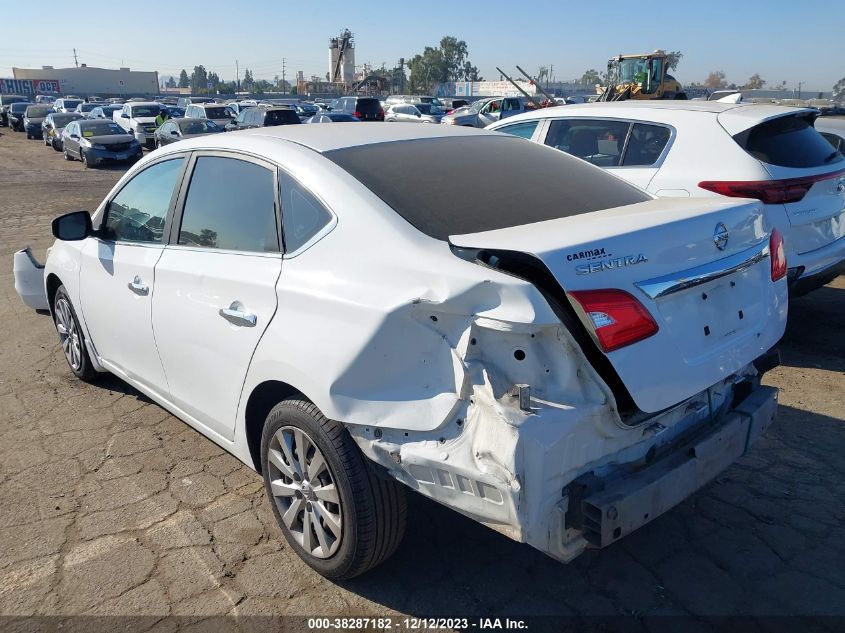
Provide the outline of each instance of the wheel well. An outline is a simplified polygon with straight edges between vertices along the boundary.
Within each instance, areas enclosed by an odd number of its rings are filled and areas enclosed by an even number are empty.
[[[301,392],[289,384],[279,381],[265,381],[254,388],[248,399],[245,412],[245,426],[247,441],[253,463],[256,471],[261,472],[261,461],[260,450],[262,434],[265,420],[272,408],[282,400],[295,396],[300,396],[307,399]]]
[[[52,312],[53,305],[55,296],[58,289],[62,284],[61,280],[56,275],[52,273],[48,275],[46,282],[46,289],[49,309]]]

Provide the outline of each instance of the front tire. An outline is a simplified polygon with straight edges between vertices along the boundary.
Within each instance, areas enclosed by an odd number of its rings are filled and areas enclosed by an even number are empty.
[[[53,318],[66,359],[71,370],[76,377],[89,383],[96,377],[97,373],[92,364],[86,348],[84,337],[76,315],[65,287],[61,285],[57,290],[53,304]]]
[[[86,153],[81,151],[80,153],[81,155],[81,160],[83,164],[83,166],[87,169],[91,167],[91,165],[86,155]]]
[[[359,575],[380,564],[395,551],[403,536],[406,520],[404,489],[395,481],[378,477],[374,468],[362,454],[343,425],[325,417],[313,403],[300,399],[287,399],[276,405],[266,417],[261,444],[262,471],[266,490],[275,516],[289,544],[306,563],[321,575],[331,579],[348,579]]]
[[[66,161],[72,161],[73,159],[65,149],[64,151],[64,157]]]

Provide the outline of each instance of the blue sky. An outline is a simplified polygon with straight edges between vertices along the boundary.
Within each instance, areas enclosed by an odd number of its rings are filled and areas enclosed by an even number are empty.
[[[643,52],[661,48],[685,53],[676,75],[684,83],[703,80],[710,70],[725,70],[729,82],[743,83],[755,72],[766,80],[795,87],[800,80],[805,90],[829,90],[845,73],[845,41],[837,1],[723,0],[668,2],[603,0],[588,2],[441,0],[433,2],[372,1],[363,0],[299,2],[254,0],[227,2],[186,0],[173,2],[107,2],[99,9],[73,2],[47,2],[30,12],[17,2],[18,21],[5,20],[0,47],[0,77],[11,77],[11,67],[72,66],[74,45],[80,61],[92,66],[156,70],[166,76],[201,63],[227,80],[235,77],[235,58],[242,69],[250,68],[258,79],[282,75],[282,57],[287,58],[287,78],[293,78],[297,70],[324,76],[328,65],[327,40],[345,27],[353,31],[356,41],[356,63],[393,64],[437,43],[443,35],[453,35],[467,42],[471,60],[487,79],[499,79],[495,66],[515,72],[516,63],[533,74],[542,65],[553,65],[557,80],[579,77],[587,68],[603,69],[609,56],[622,52]],[[45,36],[43,16],[52,16],[53,29]],[[8,15],[10,0],[0,0],[0,13]]]

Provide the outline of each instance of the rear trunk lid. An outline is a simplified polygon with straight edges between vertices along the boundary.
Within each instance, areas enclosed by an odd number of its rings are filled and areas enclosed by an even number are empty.
[[[450,236],[449,241],[456,247],[526,253],[542,261],[567,293],[605,289],[622,289],[637,299],[656,322],[659,331],[647,338],[605,353],[640,410],[655,412],[677,404],[734,373],[771,348],[782,337],[786,319],[786,282],[771,282],[769,237],[764,227],[761,203],[751,202],[666,198],[585,214],[484,232]],[[588,316],[581,314],[589,331]]]
[[[758,160],[774,181],[782,185],[782,191],[770,190],[768,203],[783,206],[789,226],[787,243],[791,251],[800,254],[810,253],[845,237],[845,159],[812,126],[818,113],[814,110],[771,106],[742,106],[722,113],[718,117],[720,123],[743,149]]]

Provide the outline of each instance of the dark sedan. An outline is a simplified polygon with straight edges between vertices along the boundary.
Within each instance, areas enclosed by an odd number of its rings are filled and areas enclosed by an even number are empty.
[[[8,125],[12,130],[20,132],[24,131],[24,117],[26,110],[32,104],[25,102],[17,102],[10,105],[8,113]]]
[[[333,112],[328,111],[324,112],[321,112],[311,117],[304,122],[309,124],[318,123],[327,123],[350,122],[357,122],[361,120],[358,118],[348,114],[340,112]]]
[[[99,119],[83,119],[69,123],[65,128],[62,134],[63,149],[66,160],[80,159],[86,167],[91,167],[110,163],[139,160],[142,156],[142,148],[138,141],[115,122]]]
[[[42,134],[43,130],[42,126],[47,116],[52,113],[52,106],[36,104],[37,105],[29,105],[25,111],[24,118],[24,130],[28,139],[37,138],[42,138]]]
[[[177,118],[168,120],[164,123],[154,133],[156,147],[161,147],[184,139],[211,134],[220,133],[225,131],[223,127],[208,119],[198,119]]]

